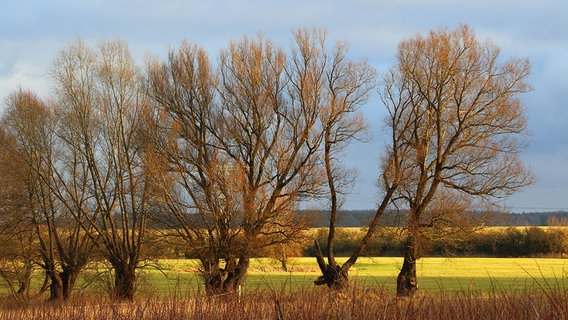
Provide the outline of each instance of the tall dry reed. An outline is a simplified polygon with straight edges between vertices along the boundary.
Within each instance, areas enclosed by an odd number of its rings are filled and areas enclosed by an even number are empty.
[[[330,292],[321,288],[307,288],[292,292],[260,291],[245,294],[240,297],[236,294],[215,297],[193,296],[182,298],[174,296],[170,298],[158,297],[139,298],[132,302],[118,302],[99,296],[84,296],[59,304],[37,302],[26,305],[15,305],[4,302],[0,307],[0,319],[91,319],[95,320],[114,319],[293,319],[568,319],[568,293],[567,289],[543,288],[537,290],[478,292],[444,292],[436,294],[421,293],[412,298],[398,299],[393,293],[381,289],[367,290],[355,288],[339,293]]]

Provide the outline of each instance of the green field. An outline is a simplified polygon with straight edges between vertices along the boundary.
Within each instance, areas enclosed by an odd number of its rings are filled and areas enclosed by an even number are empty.
[[[418,278],[420,290],[429,292],[452,291],[469,291],[543,289],[555,287],[568,288],[568,260],[562,259],[534,258],[423,258],[418,261]],[[278,269],[278,264],[268,259],[254,259],[245,286],[245,290],[267,289],[280,290],[296,290],[300,288],[312,288],[314,280],[320,275],[314,258],[296,258],[289,261],[290,272],[285,272]],[[148,269],[142,273],[141,280],[150,289],[162,294],[178,290],[178,292],[196,292],[200,279],[194,271],[197,266],[194,260],[163,260],[161,271]],[[375,258],[361,258],[351,270],[350,275],[353,281],[365,287],[381,287],[388,290],[394,290],[398,271],[403,259],[398,257],[379,257]]]
[[[568,288],[568,259],[538,258],[421,258],[417,264],[419,290],[423,292],[435,293],[453,291],[512,291],[530,289]],[[320,275],[315,258],[291,258],[288,263],[289,272],[282,271],[279,267],[279,263],[273,259],[253,259],[243,290],[251,292],[256,290],[293,291],[314,288],[313,281]],[[197,272],[198,265],[196,260],[180,259],[178,260],[160,260],[157,267],[144,268],[140,271],[138,279],[138,295],[157,294],[161,296],[194,294],[202,292],[201,280]],[[376,257],[374,258],[360,258],[350,272],[350,280],[360,286],[367,288],[378,288],[395,292],[396,278],[402,261],[401,257]],[[112,285],[112,278],[110,273],[101,272],[100,264],[98,272],[88,269],[83,272],[76,286],[76,292],[107,292]],[[37,289],[43,281],[43,274],[38,270],[34,276],[33,287]],[[0,294],[8,294],[8,288],[3,285],[0,289]],[[341,263],[345,259],[338,258]]]
[[[219,297],[204,296],[195,260],[159,260],[160,270],[148,267],[139,273],[137,297],[129,302],[115,301],[108,294],[113,279],[103,263],[91,263],[92,269],[85,270],[71,299],[63,304],[44,304],[47,293],[42,296],[35,295],[29,302],[8,297],[0,300],[0,319],[90,319],[94,320],[119,319],[344,319],[565,319],[568,312],[568,271],[565,259],[525,258],[425,258],[418,261],[419,293],[410,298],[396,297],[395,282],[401,258],[380,257],[361,259],[351,271],[352,287],[342,292],[333,292],[323,288],[314,288],[313,281],[319,274],[314,258],[293,258],[289,264],[291,272],[279,271],[277,263],[269,259],[255,259],[252,263],[250,273],[241,294],[230,294]],[[38,270],[34,276],[34,287],[44,278]]]

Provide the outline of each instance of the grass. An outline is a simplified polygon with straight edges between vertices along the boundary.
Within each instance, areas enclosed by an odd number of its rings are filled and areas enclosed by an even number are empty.
[[[551,285],[568,288],[568,260],[547,258],[432,258],[419,259],[417,266],[418,281],[420,290],[430,292],[476,290],[480,291],[497,290],[519,290]],[[313,282],[320,274],[314,258],[293,258],[289,263],[290,272],[281,271],[278,264],[268,259],[253,259],[244,290],[252,291],[268,289],[279,290],[283,288],[291,291],[313,286]],[[164,260],[162,264],[162,271],[148,269],[141,275],[142,283],[148,284],[156,292],[162,294],[167,293],[177,288],[183,291],[196,291],[201,280],[195,272],[197,265],[193,260]],[[394,291],[397,275],[403,259],[398,257],[377,257],[375,258],[361,258],[350,271],[350,279],[366,288],[380,288]]]
[[[313,287],[313,280],[319,275],[314,258],[302,258],[292,259],[289,264],[292,272],[278,271],[278,263],[265,259],[255,259],[252,263],[250,273],[241,295],[234,294],[215,297],[207,297],[200,293],[200,280],[195,271],[197,267],[193,260],[161,260],[161,271],[146,268],[140,276],[140,291],[134,302],[120,303],[110,300],[106,294],[98,295],[88,290],[78,290],[72,299],[62,304],[45,303],[45,299],[36,300],[29,304],[16,305],[8,298],[0,299],[0,319],[228,319],[473,319],[568,319],[568,288],[566,260],[559,259],[447,258],[425,258],[418,261],[419,292],[415,297],[402,299],[396,297],[394,286],[401,258],[362,258],[350,273],[354,285],[345,292],[332,292],[323,287]]]
[[[432,257],[420,259],[417,264],[418,283],[420,291],[430,293],[468,291],[491,291],[500,290],[511,291],[552,286],[568,289],[568,260],[547,258],[441,258]],[[285,272],[280,269],[278,263],[270,259],[253,259],[250,270],[243,290],[250,292],[261,290],[270,290],[279,291],[283,290],[294,291],[314,287],[313,282],[320,274],[315,258],[291,258],[288,264],[291,272]],[[138,278],[139,296],[152,295],[166,296],[174,291],[184,296],[188,293],[200,293],[202,289],[201,280],[197,272],[198,264],[195,260],[182,259],[178,260],[162,260],[159,264],[159,270],[155,268],[147,268],[141,271]],[[403,259],[399,257],[376,257],[372,258],[361,258],[350,271],[350,280],[367,289],[379,288],[389,291],[395,291],[397,274]],[[76,292],[91,293],[105,293],[110,286],[110,274],[93,281],[94,272],[87,270],[78,281]],[[43,279],[42,275],[38,272],[33,281],[35,289],[39,287]],[[6,287],[0,287],[0,295],[6,295],[8,292]],[[340,263],[345,259],[338,258]]]
[[[64,304],[50,304],[44,303],[15,307],[7,304],[0,306],[0,319],[36,319],[96,319],[100,320],[113,319],[232,319],[236,320],[247,319],[566,319],[568,312],[568,291],[555,288],[536,291],[526,290],[519,292],[491,292],[482,294],[477,292],[462,292],[455,294],[419,294],[412,298],[398,299],[393,293],[379,289],[370,290],[354,287],[344,292],[337,293],[321,288],[308,290],[304,289],[293,292],[281,292],[266,290],[258,290],[240,296],[209,297],[199,296],[158,298],[154,297],[140,298],[133,302],[119,303],[106,299],[88,297],[75,299]]]

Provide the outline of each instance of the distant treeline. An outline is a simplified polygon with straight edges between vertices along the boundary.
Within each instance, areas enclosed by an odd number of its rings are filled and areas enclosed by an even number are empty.
[[[525,227],[510,227],[486,228],[461,239],[454,239],[447,241],[440,239],[423,239],[419,250],[419,256],[453,256],[476,257],[565,257],[568,249],[568,228],[562,227],[555,227],[547,228],[535,226]],[[364,256],[403,256],[404,252],[405,236],[398,228],[386,228],[376,237],[371,240],[365,251]],[[335,251],[338,256],[349,256],[354,249],[357,242],[365,235],[361,229],[339,229],[336,235]],[[320,229],[313,235],[323,249],[328,245],[324,229]],[[313,256],[315,249],[313,243],[308,243],[303,252],[303,256]]]
[[[558,211],[554,212],[540,212],[518,213],[498,213],[493,220],[488,222],[488,226],[568,226],[568,211]],[[372,210],[342,210],[339,215],[338,225],[341,227],[365,227],[373,217],[376,212]],[[312,227],[328,227],[330,211],[303,211],[302,213],[310,222]],[[384,214],[381,221],[381,226],[398,227],[405,226],[405,222],[400,218],[405,216],[392,211]]]

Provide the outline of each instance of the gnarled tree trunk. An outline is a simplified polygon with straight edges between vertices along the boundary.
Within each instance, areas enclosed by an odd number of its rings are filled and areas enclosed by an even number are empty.
[[[31,278],[33,270],[33,264],[32,260],[29,260],[24,263],[24,272],[23,272],[21,277],[18,277],[18,289],[16,293],[20,295],[28,295],[30,287],[31,282]]]
[[[56,271],[49,271],[48,274],[51,281],[49,288],[50,288],[50,296],[49,300],[52,301],[62,301],[64,297],[63,284],[62,280],[60,276],[60,273]]]
[[[63,290],[63,297],[64,299],[68,299],[72,294],[77,278],[79,274],[79,269],[77,268],[71,267],[67,267],[60,273],[60,277],[62,282]]]
[[[314,284],[318,286],[321,285],[326,285],[333,290],[338,291],[345,289],[348,285],[348,267],[344,268],[336,264],[334,258],[330,259],[329,258],[330,264],[325,263],[325,260],[321,251],[321,249],[317,241],[315,241],[316,251],[316,257],[322,276],[318,277],[318,279],[314,281]]]
[[[233,259],[228,262],[225,268],[220,268],[218,264],[209,264],[200,272],[204,280],[205,290],[206,294],[210,296],[215,295],[219,295],[238,291],[239,287],[243,285],[245,279],[248,272],[248,268],[250,264],[250,258],[242,257],[237,260]],[[202,266],[206,265],[202,260]]]
[[[322,269],[320,265],[320,269],[323,275],[319,277],[314,282],[315,285],[327,285],[331,289],[335,291],[340,291],[344,289],[348,286],[348,272],[339,266],[334,267],[328,264]]]
[[[416,271],[416,262],[417,258],[416,251],[416,243],[414,235],[409,234],[406,241],[405,249],[405,253],[403,265],[397,278],[397,296],[411,296],[415,294],[418,289]]]
[[[131,265],[127,263],[121,263],[119,264],[113,264],[115,275],[115,280],[113,292],[113,298],[120,299],[133,300],[135,291],[136,279],[136,267]]]
[[[45,289],[47,289],[47,282],[49,282],[50,297],[49,301],[59,301],[70,298],[77,279],[83,265],[62,265],[62,271],[55,267],[55,262],[47,263],[48,267],[45,271],[46,279]]]

